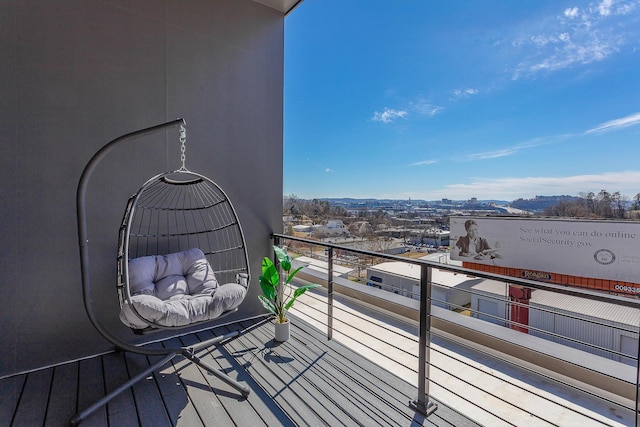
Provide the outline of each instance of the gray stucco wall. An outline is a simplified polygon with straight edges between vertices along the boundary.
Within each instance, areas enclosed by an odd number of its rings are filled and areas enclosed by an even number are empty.
[[[270,251],[269,233],[281,230],[282,171],[283,14],[250,0],[104,0],[100,1],[64,0],[5,0],[0,11],[0,183],[1,192],[0,259],[0,377],[108,350],[112,347],[92,327],[85,313],[82,296],[75,204],[76,189],[83,167],[96,150],[111,140],[129,132],[182,117],[187,121],[187,167],[220,183],[234,203],[246,234],[252,270],[252,288],[237,317],[251,317],[263,312],[257,300],[260,259]],[[90,250],[96,309],[102,322],[118,336],[133,337],[119,322],[115,283],[115,262],[118,228],[127,198],[151,175],[180,166],[176,132],[167,132],[133,142],[127,149],[114,149],[94,173],[88,197]]]

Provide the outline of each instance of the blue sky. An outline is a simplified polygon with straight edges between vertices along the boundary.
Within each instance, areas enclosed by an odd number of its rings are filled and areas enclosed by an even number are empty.
[[[285,19],[284,194],[306,198],[339,197],[441,200],[470,198],[511,200],[539,195],[577,195],[582,192],[617,191],[631,197],[640,192],[640,0],[569,1],[559,0],[457,0],[305,0]]]

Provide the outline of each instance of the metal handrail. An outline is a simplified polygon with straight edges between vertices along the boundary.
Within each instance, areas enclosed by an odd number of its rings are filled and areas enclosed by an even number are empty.
[[[451,272],[473,276],[478,278],[491,279],[534,289],[546,290],[569,295],[577,296],[593,300],[601,301],[605,300],[612,303],[635,308],[640,308],[640,300],[633,299],[622,296],[607,294],[582,288],[573,288],[549,283],[545,283],[517,277],[485,272],[449,264],[444,264],[433,261],[421,259],[407,258],[400,256],[348,247],[341,245],[287,235],[278,233],[275,233],[271,236],[283,239],[290,240],[327,248],[331,248],[371,257],[402,262],[415,265],[425,265],[429,267]]]
[[[328,255],[323,256],[329,264],[327,270],[328,298],[332,306],[328,310],[327,323],[328,329],[327,336],[331,340],[333,325],[333,278],[334,250],[342,251],[374,259],[396,261],[420,266],[421,270],[420,287],[420,326],[419,337],[420,343],[418,359],[419,366],[418,389],[418,398],[409,404],[417,410],[424,413],[435,410],[429,400],[429,370],[430,362],[429,358],[431,338],[431,291],[432,287],[431,272],[432,268],[470,276],[477,278],[490,279],[514,285],[543,290],[594,300],[640,309],[640,300],[579,288],[573,288],[509,276],[494,274],[438,262],[404,257],[354,248],[332,243],[328,243],[281,234],[273,234],[274,238],[281,240],[288,240],[314,246],[324,247]],[[635,414],[640,414],[639,409],[640,359],[640,347],[636,356],[636,383]],[[628,328],[623,329],[629,332],[639,333]],[[625,357],[633,359],[633,356],[625,354]],[[570,341],[580,342],[567,336]],[[610,352],[619,355],[624,354],[614,351]],[[588,319],[578,319],[597,323]],[[640,425],[636,416],[636,426]],[[590,343],[583,342],[588,347]],[[515,301],[510,303],[519,304]]]

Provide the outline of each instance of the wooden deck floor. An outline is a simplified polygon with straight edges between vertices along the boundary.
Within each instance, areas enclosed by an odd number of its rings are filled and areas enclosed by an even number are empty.
[[[473,426],[478,425],[439,402],[437,412],[426,418],[410,409],[408,402],[416,398],[417,392],[414,387],[337,342],[329,341],[319,332],[298,319],[293,323],[291,340],[281,344],[273,341],[273,323],[263,320],[246,321],[209,331],[173,339],[188,344],[234,330],[244,330],[241,335],[213,348],[200,351],[198,356],[251,387],[249,398],[242,398],[235,390],[180,356],[91,415],[82,426],[306,426],[326,425],[331,426]],[[0,380],[0,426],[67,426],[71,417],[155,362],[155,358],[129,353],[114,352],[105,355]]]

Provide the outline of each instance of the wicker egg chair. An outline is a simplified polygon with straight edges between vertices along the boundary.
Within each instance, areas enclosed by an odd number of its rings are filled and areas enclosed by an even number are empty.
[[[196,356],[196,352],[239,334],[234,332],[189,346],[158,348],[139,346],[122,340],[103,326],[94,311],[92,285],[89,272],[90,263],[87,218],[85,202],[89,179],[96,166],[114,146],[151,133],[178,127],[182,167],[174,171],[161,173],[149,179],[128,201],[119,232],[117,259],[117,292],[120,302],[120,319],[137,334],[180,329],[197,325],[204,329],[215,326],[220,318],[236,311],[246,295],[250,280],[248,256],[243,233],[236,212],[224,191],[206,176],[188,170],[185,165],[185,120],[177,120],[124,135],[108,143],[97,152],[86,165],[78,185],[77,198],[78,225],[83,293],[86,312],[95,328],[119,349],[151,356],[164,356],[157,362],[73,418],[71,423],[76,425],[97,409],[180,354],[232,386],[245,397],[251,392],[248,387],[209,365]]]

